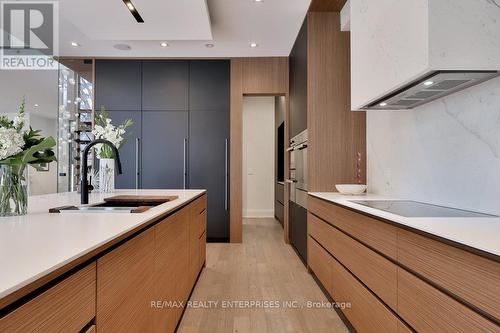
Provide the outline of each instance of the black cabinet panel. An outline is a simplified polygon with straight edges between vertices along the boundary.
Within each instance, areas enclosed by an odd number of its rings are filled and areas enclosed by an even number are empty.
[[[200,60],[200,61],[190,61],[190,89],[189,106],[190,110],[229,110],[229,82],[230,64],[228,60]]]
[[[132,126],[128,128],[125,137],[125,141],[119,150],[121,163],[122,163],[122,175],[116,175],[115,182],[115,188],[120,189],[133,189],[137,186],[140,188],[140,178],[137,185],[137,173],[140,169],[140,149],[141,141],[140,143],[141,133],[141,111],[113,111],[108,113],[114,125],[122,124],[126,119],[132,119],[134,123]],[[138,138],[140,142],[136,142]]]
[[[307,128],[307,18],[303,24],[290,54],[289,60],[290,92],[290,138],[292,138]]]
[[[275,217],[280,223],[283,227],[284,215],[284,207],[280,202],[276,201],[274,206],[275,210]]]
[[[142,188],[149,189],[182,189],[184,186],[184,140],[188,138],[188,112],[184,111],[167,111],[163,112],[149,111],[142,111],[142,123],[143,127],[142,136],[142,168],[141,172],[142,184]]]
[[[142,110],[188,110],[189,96],[189,62],[172,60],[167,61],[163,60],[153,60],[149,61],[143,61],[142,82],[143,82],[142,91]]]
[[[307,264],[307,210],[304,208],[291,201],[289,203],[289,229],[290,243],[294,246],[303,262]]]
[[[208,213],[207,234],[207,238],[220,240],[229,238],[229,185],[225,173],[229,171],[229,140],[229,116],[228,110],[217,111],[212,110],[208,111],[190,111],[189,130],[190,134],[189,147],[189,188],[194,189],[207,189],[207,215]]]
[[[276,197],[276,201],[280,202],[283,206],[284,204],[284,185],[280,183],[276,183],[275,188]]]
[[[141,110],[141,61],[129,60],[97,60],[95,65],[96,85],[95,89],[96,93],[96,110],[103,106],[110,110]]]

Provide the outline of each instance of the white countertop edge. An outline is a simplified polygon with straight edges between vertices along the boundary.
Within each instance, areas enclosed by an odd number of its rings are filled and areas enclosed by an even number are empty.
[[[500,217],[481,217],[447,218],[443,217],[429,218],[415,218],[405,217],[351,202],[351,200],[399,200],[397,199],[371,194],[357,195],[359,196],[342,195],[336,192],[309,192],[309,195],[377,217],[420,231],[490,254],[500,257]],[[470,233],[464,233],[464,227],[469,231],[474,231],[474,234]]]
[[[120,194],[138,194],[140,193],[174,195],[178,193],[188,194],[187,198],[179,196],[180,201],[176,202],[176,200],[156,206],[143,213],[133,214],[133,217],[140,220],[136,223],[132,224],[109,237],[105,238],[82,251],[76,253],[71,256],[32,275],[28,278],[23,278],[18,282],[7,287],[2,288],[2,284],[0,284],[0,299],[1,299],[17,291],[46,276],[95,250],[104,245],[134,230],[159,218],[164,215],[167,215],[178,208],[206,193],[206,190],[118,190],[114,193],[97,194],[90,198],[90,203],[100,202],[102,198]],[[131,213],[83,213],[79,214],[64,215],[69,218],[77,216],[82,217],[93,217],[97,214],[112,217],[123,215],[130,216]],[[33,217],[40,218],[40,216],[52,216],[57,213],[48,214],[48,208],[59,206],[55,202],[51,207],[47,207],[47,213],[40,215],[38,209]],[[13,221],[29,217],[30,211],[27,215],[20,217],[11,217],[5,218]],[[29,197],[32,199],[46,197],[44,195],[40,196]],[[0,221],[0,233],[2,230],[2,221]],[[14,223],[26,223],[17,221]],[[59,192],[58,196],[62,195]],[[144,220],[139,219],[144,218]]]

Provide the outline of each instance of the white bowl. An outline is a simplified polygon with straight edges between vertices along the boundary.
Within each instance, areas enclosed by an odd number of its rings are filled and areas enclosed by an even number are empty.
[[[361,194],[365,192],[367,188],[367,185],[357,184],[336,184],[335,186],[338,192],[345,195],[357,195]]]

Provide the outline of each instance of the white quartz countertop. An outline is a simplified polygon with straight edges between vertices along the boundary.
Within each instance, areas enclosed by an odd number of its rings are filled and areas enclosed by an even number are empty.
[[[500,256],[500,217],[420,217],[416,218],[412,217],[405,217],[351,202],[353,200],[397,200],[397,199],[368,194],[357,196],[342,195],[334,192],[310,192],[309,194],[315,197],[353,209],[377,217],[430,234],[476,249],[496,256]]]
[[[97,194],[91,194],[89,200],[91,204],[103,201],[104,198],[116,195],[177,195],[178,199],[162,204],[142,213],[80,213],[66,214],[48,213],[49,208],[67,205],[79,205],[80,197],[76,192],[34,196],[28,198],[28,214],[24,216],[0,218],[0,299],[79,258],[107,243],[171,211],[203,194],[206,190],[118,190],[113,193]]]

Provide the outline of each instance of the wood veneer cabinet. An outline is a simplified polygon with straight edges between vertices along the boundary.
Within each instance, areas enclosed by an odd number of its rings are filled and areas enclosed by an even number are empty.
[[[97,260],[97,308],[96,323],[99,332],[136,332],[153,331],[153,311],[150,305],[154,295],[154,262],[155,228],[150,228]]]
[[[94,262],[58,283],[38,296],[28,302],[0,319],[0,332],[78,332],[84,328],[95,316],[96,288],[96,264]]]
[[[309,235],[315,238],[326,250],[335,255],[335,258],[340,262],[355,275],[362,279],[367,286],[371,289],[388,305],[395,310],[397,307],[397,266],[382,256],[363,245],[332,226],[313,215],[308,213],[308,229]]]
[[[182,302],[186,300],[192,286],[188,276],[188,266],[189,258],[188,245],[189,239],[188,237],[189,209],[182,209],[155,226],[155,291],[154,296],[155,300],[175,302]],[[163,307],[154,310],[154,325],[155,331],[173,332],[182,313],[182,307],[171,306],[173,307]]]
[[[348,234],[357,240],[374,249],[386,256],[396,260],[397,256],[397,228],[389,224],[349,210],[327,202],[309,195],[308,202],[308,211]]]
[[[174,332],[202,265],[205,261],[205,231],[200,236],[200,228],[206,224],[206,196],[204,195],[110,252],[97,260],[97,310],[96,323],[98,332]],[[158,300],[160,305],[153,305]]]
[[[500,263],[493,260],[440,241],[353,211],[317,198],[309,197],[308,227],[309,267],[336,301],[349,301],[354,303],[352,308],[342,310],[358,331],[387,331],[410,332],[408,325],[418,332],[499,332]],[[390,244],[383,244],[385,239]]]

